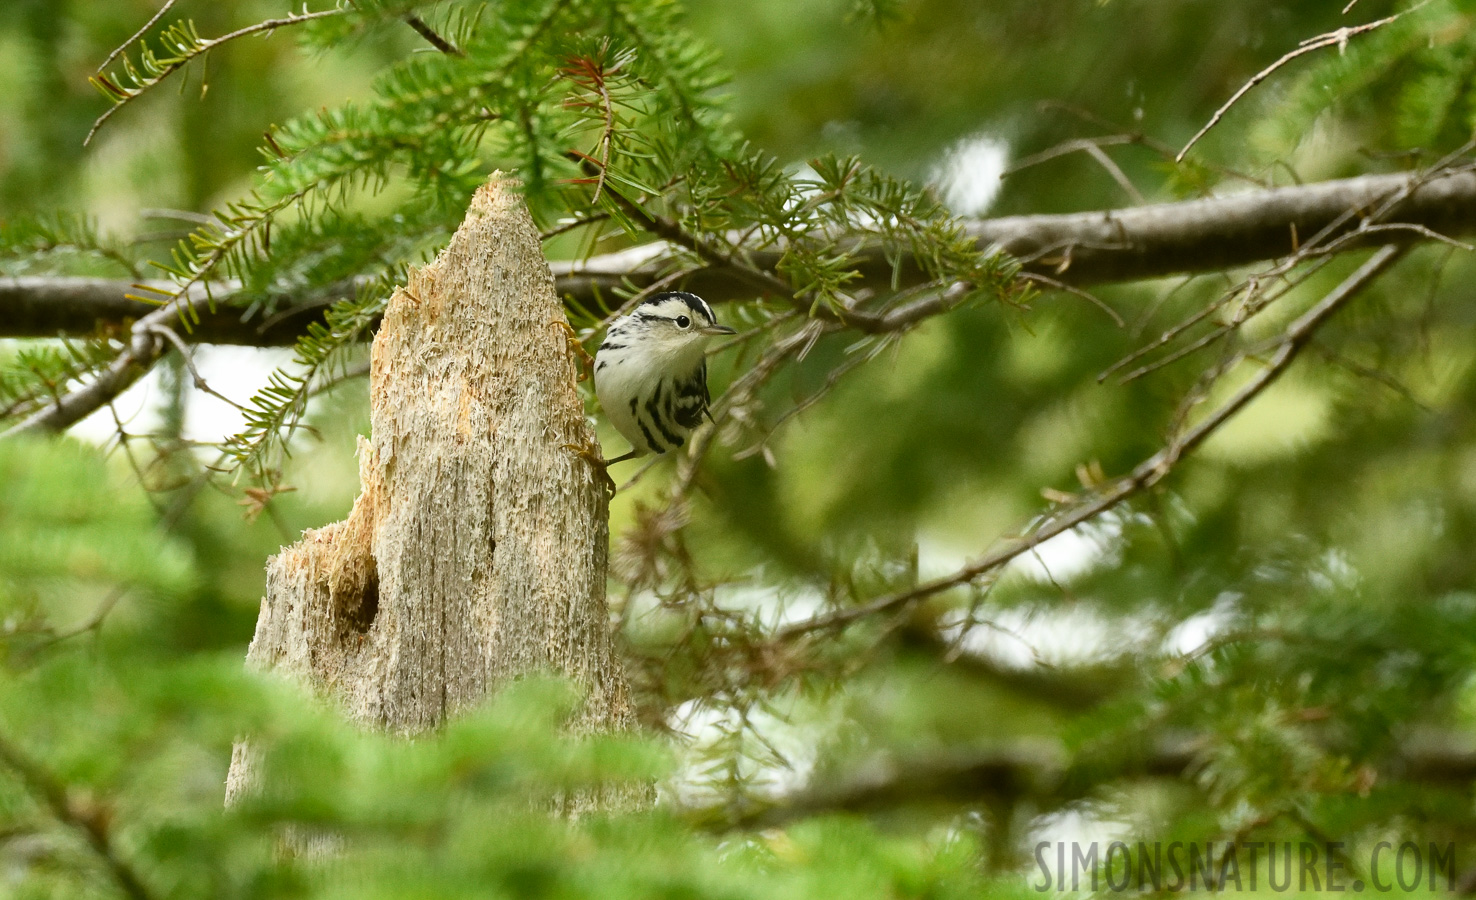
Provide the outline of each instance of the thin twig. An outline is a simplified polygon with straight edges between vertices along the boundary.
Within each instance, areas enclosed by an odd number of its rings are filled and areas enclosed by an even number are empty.
[[[786,409],[772,424],[763,438],[745,449],[735,452],[731,458],[741,460],[757,454],[763,454],[766,461],[770,459],[768,444],[784,424],[802,414],[830,393],[845,375],[874,358],[875,352],[856,355],[828,373],[825,382],[808,396]],[[884,346],[892,336],[880,338],[879,343]]]
[[[949,575],[930,580],[908,590],[888,595],[858,606],[837,610],[781,628],[775,636],[780,640],[792,639],[817,631],[843,627],[861,619],[892,611],[942,592],[969,583],[1021,555],[1028,553],[1045,541],[1093,519],[1162,480],[1183,457],[1202,444],[1215,431],[1280,377],[1319,328],[1334,314],[1402,256],[1406,248],[1387,244],[1309,311],[1292,323],[1281,336],[1278,350],[1261,371],[1228,400],[1198,424],[1172,439],[1166,446],[1096,496],[1043,522],[1033,533],[1009,541],[1005,545]]]
[[[1269,269],[1252,275],[1231,288],[1216,301],[1202,308],[1163,332],[1158,338],[1136,349],[1099,374],[1099,381],[1169,343],[1220,309],[1234,297],[1243,295],[1246,299],[1243,311],[1235,320],[1218,326],[1193,344],[1153,363],[1142,366],[1120,380],[1126,383],[1164,366],[1238,329],[1242,324],[1310,278],[1328,263],[1334,254],[1367,239],[1368,235],[1382,231],[1407,231],[1417,236],[1464,248],[1469,246],[1422,225],[1409,223],[1386,224],[1381,221],[1424,184],[1435,179],[1448,176],[1459,169],[1451,168],[1455,160],[1476,147],[1476,141],[1471,141],[1446,156],[1424,174],[1408,181],[1372,202],[1372,210],[1366,206],[1349,208],[1307,239],[1291,254]],[[1272,294],[1256,299],[1260,283],[1284,278],[1285,284]],[[1313,264],[1295,277],[1287,277],[1295,268],[1310,260]],[[1354,218],[1362,216],[1362,221],[1355,230],[1342,231]]]
[[[730,270],[759,289],[785,299],[799,309],[810,310],[810,305],[805,298],[799,295],[791,284],[772,272],[752,265],[688,232],[676,222],[651,213],[616,190],[607,188],[606,193],[648,232],[691,251],[710,264]],[[822,305],[813,310],[816,316],[833,320],[866,333],[879,333],[901,329],[922,315],[879,316],[850,309]],[[598,162],[583,154],[575,154],[586,168],[598,168]]]
[[[152,493],[148,489],[144,472],[132,450],[131,439],[113,401],[109,401],[107,407],[115,425],[115,432],[118,439],[118,445],[124,452],[125,457],[154,509],[157,514],[163,514],[163,508],[155,501]]]
[[[436,49],[445,54],[457,57],[465,57],[465,52],[454,44],[439,34],[417,15],[411,14],[405,17],[406,23]]]
[[[1046,285],[1052,288],[1084,299],[1107,314],[1119,328],[1126,328],[1126,323],[1118,313],[1102,300],[1089,292],[1042,274],[1026,272],[1019,276],[1025,280]]]
[[[1137,315],[1129,330],[1134,338],[1138,338],[1167,303],[1201,276],[1192,274],[1183,277],[1173,287],[1166,291],[1160,291],[1156,297]],[[1098,382],[1105,380],[1106,373],[1098,375]],[[1230,280],[1227,274],[1225,278],[1228,286]]]
[[[544,241],[582,227],[610,219],[610,214],[606,212],[599,212],[593,214],[576,218],[560,224],[549,230],[540,234],[540,240]]]
[[[126,41],[114,49],[96,69],[98,73],[102,72],[120,55],[136,42],[168,13],[168,12],[178,0],[167,0],[160,9],[140,28]]]
[[[1175,148],[1140,131],[1128,131],[1119,123],[1113,122],[1087,109],[1058,100],[1047,100],[1039,103],[1038,107],[1043,110],[1056,110],[1065,112],[1083,121],[1114,133],[1107,138],[1092,138],[1103,146],[1117,144],[1139,144],[1166,160],[1173,160],[1177,152]],[[1205,168],[1221,176],[1251,184],[1263,189],[1275,186],[1265,180],[1220,164],[1201,163]],[[1116,137],[1128,138],[1121,141],[1110,139]],[[1072,150],[1080,150],[1085,148],[1076,147]]]
[[[84,146],[88,145],[96,133],[108,119],[131,101],[158,84],[189,63],[228,42],[248,35],[273,31],[277,29],[327,17],[343,14],[347,8],[336,8],[314,12],[307,12],[263,21],[234,31],[217,38],[202,41],[198,48],[165,67],[150,81],[134,89],[121,88],[109,92],[115,99],[115,104],[95,120],[83,141]]]
[[[692,252],[710,264],[730,269],[763,290],[796,303],[800,303],[791,285],[772,273],[744,264],[700,238],[688,232],[677,223],[651,213],[615,189],[606,191],[612,199],[646,231]],[[597,167],[595,161],[580,154],[580,158],[587,167]]]
[[[1476,251],[1476,246],[1437,232],[1423,225],[1406,223],[1390,223],[1388,224],[1367,224],[1359,229],[1358,234],[1363,235],[1380,232],[1393,231],[1408,231],[1432,241],[1445,244],[1453,248],[1471,252]]]
[[[1168,354],[1135,369],[1120,377],[1117,382],[1120,385],[1126,385],[1145,376],[1168,366],[1190,355],[1235,331],[1240,323],[1227,323],[1220,325],[1193,341]],[[1110,371],[1103,374],[1104,379]]]
[[[72,802],[64,785],[18,747],[0,734],[0,762],[12,770],[32,793],[37,795],[58,821],[78,832],[103,864],[120,890],[132,900],[151,900],[152,895],[133,868],[119,856],[113,844],[105,811]]]
[[[1088,142],[1085,150],[1094,160],[1098,162],[1128,195],[1130,200],[1139,205],[1145,205],[1147,200],[1130,180],[1119,166],[1094,142]]]
[[[1175,162],[1181,162],[1193,146],[1218,123],[1224,116],[1242,97],[1285,65],[1305,54],[1331,46],[1345,47],[1349,38],[1385,26],[1426,5],[1427,1],[1388,17],[1358,26],[1340,28],[1333,31],[1301,42],[1298,48],[1290,51],[1255,75],[1235,92],[1228,101],[1217,110],[1207,122],[1176,155]]]
[[[713,405],[712,412],[713,424],[695,433],[686,455],[679,460],[677,481],[671,492],[672,498],[680,498],[690,491],[701,463],[709,451],[717,433],[729,419],[743,421],[740,411],[751,401],[756,392],[776,374],[784,360],[812,345],[822,335],[838,327],[833,323],[807,319],[795,332],[776,341]]]
[[[602,190],[605,186],[612,154],[615,125],[614,105],[605,80],[601,77],[597,82],[597,89],[601,98],[604,117],[604,125],[598,145],[601,152],[600,172],[594,194],[591,201],[592,205],[598,202]]]
[[[161,324],[154,324],[148,329],[153,333],[164,337],[175,346],[192,377],[195,388],[207,394],[223,401],[242,412],[251,412],[248,408],[209,386],[194,364],[193,355],[190,349],[173,329]]]
[[[50,635],[46,639],[27,649],[24,659],[34,659],[41,651],[57,644],[99,629],[109,614],[126,593],[126,586],[119,585],[111,589],[86,620],[64,631],[56,632]]]
[[[1341,368],[1358,377],[1365,378],[1384,386],[1424,412],[1430,412],[1432,408],[1415,396],[1408,386],[1386,371],[1375,367],[1366,365],[1348,357],[1332,348],[1319,345],[1314,348],[1316,352],[1330,363]]]
[[[606,73],[602,70],[592,77],[592,82],[601,100],[601,109],[604,121],[598,146],[600,153],[599,173],[595,191],[591,200],[591,205],[597,204],[602,191],[605,187],[613,150],[613,140],[615,129],[615,121],[614,104],[606,82]]]
[[[1048,161],[1077,152],[1086,152],[1093,147],[1128,145],[1144,143],[1142,136],[1137,134],[1115,134],[1099,137],[1070,139],[1040,152],[1024,157],[1002,171],[1001,179]]]

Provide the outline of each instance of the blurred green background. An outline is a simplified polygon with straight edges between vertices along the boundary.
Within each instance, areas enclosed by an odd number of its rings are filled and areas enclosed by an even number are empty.
[[[876,20],[856,15],[850,2],[688,3],[688,23],[732,72],[730,107],[740,129],[762,148],[795,165],[823,152],[852,152],[898,176],[948,187],[961,181],[975,213],[1055,212],[1126,205],[1131,200],[1101,168],[1078,153],[1023,170],[994,184],[1002,167],[1072,138],[1107,132],[1087,114],[1177,146],[1244,80],[1302,38],[1345,23],[1326,3],[1105,2],[905,3]],[[750,458],[746,476],[725,492],[712,538],[742,532],[807,569],[821,534],[907,545],[924,519],[951,555],[972,550],[1032,512],[1043,483],[1070,489],[1074,465],[1096,456],[1113,472],[1152,447],[1163,421],[1164,385],[1129,391],[1099,388],[1090,378],[1138,343],[1075,299],[1052,295],[1024,316],[987,310],[928,325],[794,428],[784,467],[769,476]],[[327,53],[301,53],[289,31],[232,43],[178,80],[121,111],[87,148],[81,142],[108,102],[86,81],[100,63],[158,9],[151,2],[88,3],[10,0],[0,15],[0,216],[64,209],[94,214],[105,229],[164,254],[189,222],[165,217],[170,211],[205,214],[249,188],[267,126],[306,110],[366,96],[376,69],[425,45],[409,28]],[[281,499],[278,525],[223,520],[209,570],[228,573],[239,618],[217,638],[238,645],[248,634],[264,556],[278,541],[341,516],[356,490],[352,434],[368,427],[360,386],[315,416],[325,441],[299,456],[298,493]],[[281,351],[203,353],[200,366],[214,386],[243,401],[285,357]],[[281,4],[263,1],[181,7],[205,36],[281,14]],[[1344,175],[1363,163],[1357,148],[1293,147],[1304,178]],[[1126,174],[1151,198],[1170,195],[1159,155],[1132,146],[1113,152]],[[1275,155],[1248,146],[1240,111],[1207,143],[1245,169],[1265,169]],[[239,419],[211,397],[188,394],[199,438],[218,439]],[[797,398],[807,394],[839,356],[826,347],[786,385]],[[1131,320],[1151,302],[1157,288],[1123,287],[1102,293]],[[157,383],[120,406],[143,411],[168,401]],[[1393,4],[1363,1],[1359,20],[1385,15]],[[845,480],[821,477],[840,455],[850,475]],[[105,266],[80,257],[64,264],[116,275]],[[91,433],[105,437],[114,423],[100,415]],[[875,420],[896,424],[881,433],[865,425]]]
[[[679,705],[696,690],[670,660],[651,677],[668,726],[690,729],[676,783],[786,785],[845,776],[881,759],[933,758],[1035,738],[1104,758],[1166,730],[1209,735],[1202,765],[1187,782],[1129,783],[1088,796],[1064,819],[1045,806],[960,803],[879,817],[882,831],[946,848],[958,834],[979,842],[928,858],[947,871],[982,872],[982,857],[1019,871],[1030,837],[1103,827],[1157,837],[1310,834],[1304,823],[1356,844],[1387,835],[1467,841],[1476,829],[1468,783],[1426,785],[1389,762],[1419,734],[1470,743],[1473,733],[1472,653],[1476,643],[1476,279],[1463,250],[1424,246],[1330,326],[1293,372],[1221,432],[1163,488],[1038,552],[974,595],[951,596],[895,630],[836,645],[836,655],[767,692],[749,684],[757,730],[732,727],[732,707]],[[823,152],[854,153],[889,173],[935,187],[963,215],[1082,211],[1139,203],[1104,166],[1077,152],[1000,174],[1071,139],[1112,134],[1140,136],[1105,150],[1148,202],[1406,168],[1459,146],[1472,133],[1476,42],[1469,3],[1436,3],[1417,24],[1295,61],[1236,106],[1182,167],[1154,147],[1179,148],[1241,84],[1306,38],[1394,13],[1400,4],[1215,0],[917,0],[863,14],[843,0],[690,1],[686,21],[730,71],[728,108],[741,133],[794,169]],[[1119,475],[1161,447],[1179,399],[1214,356],[1193,356],[1128,385],[1097,377],[1109,366],[1224,290],[1236,272],[1095,290],[1128,323],[1122,327],[1078,297],[1046,292],[1027,309],[975,306],[925,323],[782,429],[770,444],[773,466],[745,443],[721,446],[701,478],[683,540],[719,602],[769,619],[953,570],[1048,507],[1041,491],[1079,492],[1084,465]],[[253,689],[225,682],[252,635],[266,557],[304,530],[342,518],[357,490],[354,438],[368,429],[365,385],[348,382],[316,405],[284,479],[293,487],[257,519],[243,519],[240,486],[209,484],[199,466],[235,420],[174,366],[119,404],[131,429],[171,435],[140,462],[110,443],[111,416],[82,427],[83,444],[0,446],[0,598],[6,605],[7,727],[71,778],[123,796],[139,790],[74,723],[105,703],[72,656],[37,670],[54,634],[82,625],[125,584],[102,630],[70,643],[122,672],[202,666],[217,674],[187,767],[222,768],[235,727],[228,701]],[[380,67],[426,47],[409,28],[307,54],[288,32],[233,43],[168,87],[119,112],[88,148],[81,141],[107,104],[86,78],[158,8],[154,2],[7,0],[0,7],[0,222],[59,208],[93,214],[106,230],[162,256],[188,223],[250,188],[265,128],[308,110],[366,96]],[[199,364],[215,388],[243,401],[286,356],[280,350],[204,351]],[[844,338],[823,343],[771,385],[766,401],[779,412],[809,397],[848,356]],[[667,461],[612,503],[616,570],[673,473]],[[283,13],[283,3],[181,3],[207,36]],[[134,697],[160,746],[183,740],[191,694]],[[1270,336],[1358,263],[1337,260],[1250,328]],[[899,871],[909,866],[838,825],[820,824],[799,870],[849,841]],[[103,262],[64,254],[0,263],[0,275],[60,271],[118,275]],[[626,636],[639,660],[660,658],[671,636],[662,617],[634,615]],[[753,358],[732,353],[714,361],[714,387],[726,386]],[[648,612],[655,598],[614,582],[612,600]],[[1,808],[25,822],[35,812],[10,794]],[[619,436],[601,428],[606,452],[624,452]],[[209,784],[179,802],[209,805]],[[16,357],[21,342],[0,340],[0,359]],[[968,608],[989,624],[958,626]]]

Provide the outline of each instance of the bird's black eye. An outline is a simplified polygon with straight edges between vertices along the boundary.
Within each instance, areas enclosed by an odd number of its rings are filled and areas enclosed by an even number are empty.
[[[691,321],[686,315],[680,315],[674,320],[679,327],[684,329],[690,327]]]

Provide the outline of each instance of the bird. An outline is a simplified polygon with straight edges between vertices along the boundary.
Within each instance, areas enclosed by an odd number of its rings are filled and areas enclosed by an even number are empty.
[[[679,448],[708,412],[709,398],[705,353],[708,342],[713,336],[737,334],[733,328],[718,324],[710,305],[696,294],[678,291],[655,293],[625,315],[612,322],[594,360],[594,382],[596,397],[612,425],[633,446],[630,452],[605,462],[606,466],[650,453],[660,454]]]

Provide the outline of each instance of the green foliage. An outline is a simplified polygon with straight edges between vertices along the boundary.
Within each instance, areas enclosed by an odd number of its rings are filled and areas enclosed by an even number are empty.
[[[323,323],[310,323],[307,334],[298,340],[293,368],[274,371],[267,384],[251,400],[245,411],[245,429],[227,439],[222,448],[225,457],[263,483],[275,486],[280,479],[281,463],[288,450],[286,444],[303,420],[311,397],[341,377],[358,342],[363,340],[382,313],[388,293],[405,278],[403,269],[390,269],[360,289],[356,297],[336,302],[328,309]]]
[[[361,282],[352,300],[339,301],[299,344],[293,368],[279,372],[251,402],[246,430],[226,446],[227,458],[264,484],[278,481],[281,458],[315,388],[381,312],[390,286],[428,254],[457,223],[471,193],[491,169],[517,170],[525,176],[529,202],[541,216],[599,206],[632,237],[644,230],[631,211],[641,204],[682,231],[723,258],[785,241],[780,269],[800,303],[837,312],[847,305],[844,287],[858,276],[858,237],[873,236],[896,258],[913,252],[927,277],[936,284],[969,283],[976,298],[1004,293],[1010,270],[1000,257],[980,253],[949,213],[930,195],[851,160],[816,160],[818,180],[782,169],[773,158],[743,146],[713,93],[725,80],[712,53],[683,29],[675,3],[622,4],[602,0],[549,0],[506,4],[489,16],[479,3],[443,10],[439,4],[361,3],[303,21],[305,41],[321,50],[380,29],[403,27],[402,18],[426,5],[458,52],[413,54],[378,76],[369,102],[351,102],[296,118],[267,132],[266,161],[249,196],[228,203],[156,265],[175,282],[174,295],[230,277],[247,287],[248,315],[272,312],[264,298],[290,290],[297,296],[332,293],[350,278]],[[126,104],[228,39],[201,39],[192,23],[179,23],[154,39],[164,50],[141,49],[117,79],[98,78],[116,104]],[[726,234],[735,229],[752,235],[744,247],[728,247]]]
[[[1352,270],[1357,257],[1266,276],[1278,299],[1239,286],[1245,273],[1103,289],[1094,297],[1020,293],[1011,260],[976,248],[925,180],[949,147],[981,135],[1036,163],[1006,177],[993,212],[1080,211],[1125,202],[1110,168],[1051,148],[1088,136],[1148,199],[1200,196],[1233,184],[1406,168],[1463,146],[1476,116],[1471,3],[1237,4],[791,0],[674,3],[364,1],[260,39],[227,42],[168,77],[210,84],[210,93],[146,90],[98,131],[96,173],[31,147],[53,127],[77,145],[98,110],[57,89],[55,116],[0,96],[0,157],[19,160],[0,186],[34,205],[97,209],[104,218],[4,213],[3,271],[133,275],[159,262],[176,288],[237,279],[240,314],[261,319],[302,303],[328,307],[222,447],[193,448],[179,431],[123,440],[106,463],[75,446],[0,445],[0,735],[62,787],[80,821],[105,821],[116,853],[157,896],[989,896],[1021,893],[1032,842],[1107,828],[1149,840],[1346,840],[1354,856],[1376,841],[1476,839],[1467,791],[1476,581],[1476,368],[1466,255],[1444,246],[1418,249],[1318,334],[1289,372],[1156,486],[985,578],[845,625],[777,640],[776,625],[906,592],[960,566],[1129,471],[1256,369],[1256,357],[1201,395],[1201,375],[1235,352],[1257,349]],[[365,427],[362,389],[326,393],[358,353],[393,286],[442,246],[492,169],[516,172],[555,257],[578,257],[668,238],[663,276],[772,258],[752,296],[719,307],[743,340],[710,360],[718,422],[686,471],[663,461],[614,497],[611,600],[649,740],[566,742],[556,731],[569,698],[553,685],[525,684],[436,737],[401,743],[358,734],[295,690],[239,671],[260,592],[260,561],[305,528],[340,518],[352,495],[354,433]],[[0,862],[30,896],[116,896],[117,878],[23,767],[0,765]],[[108,361],[118,345],[102,339],[0,347],[0,419],[17,420]],[[147,36],[130,54],[134,92],[218,36],[283,12],[265,1]],[[1171,156],[1238,87],[1307,38],[1402,13],[1396,21],[1294,60],[1242,100],[1181,165]],[[1168,353],[1229,322],[1226,337],[1126,384],[1102,373],[1179,322],[1204,316]],[[234,739],[257,734],[273,790],[223,815],[220,784]],[[131,232],[114,209],[172,203],[215,214],[181,243]],[[158,7],[143,3],[128,13],[76,12],[87,72]],[[61,56],[44,3],[0,42],[0,78],[25,61]],[[665,807],[564,819],[546,811],[656,778]],[[883,316],[958,282],[946,312],[884,335],[844,327],[852,310]],[[109,194],[161,145],[194,176],[188,191],[152,174],[141,196]],[[208,468],[219,463],[268,490],[263,516],[248,524]],[[874,245],[921,288],[858,290]],[[572,312],[591,337],[634,288]],[[968,764],[997,752],[1023,764],[1004,782]],[[1183,772],[1152,755],[1167,738],[1194,748]],[[437,52],[403,21],[412,13],[460,53]],[[23,100],[45,79],[33,72],[7,82]],[[171,486],[150,507],[135,483]]]
[[[136,253],[129,246],[102,232],[91,217],[64,212],[54,212],[31,218],[20,218],[0,225],[0,273],[14,276],[54,270],[76,273],[84,262],[76,257],[91,257],[103,263],[98,274],[139,277],[140,268]]]
[[[431,739],[411,741],[359,733],[335,710],[304,701],[298,687],[243,671],[237,651],[180,656],[149,638],[195,582],[192,563],[176,540],[161,540],[137,491],[109,474],[95,452],[74,446],[11,442],[0,448],[0,478],[21,488],[0,498],[0,523],[26,524],[0,531],[0,599],[5,603],[7,667],[0,679],[0,810],[8,840],[29,846],[24,862],[11,858],[7,877],[16,897],[122,896],[110,864],[127,866],[151,897],[401,897],[425,894],[586,897],[808,897],[821,885],[840,886],[855,897],[968,897],[982,888],[967,838],[941,834],[918,840],[890,837],[857,823],[817,821],[774,841],[704,837],[667,812],[640,810],[648,781],[671,774],[671,759],[649,741],[614,737],[571,739],[560,728],[579,698],[563,683],[530,680],[507,689],[484,711],[462,718]],[[38,622],[58,617],[54,599],[90,585],[127,587],[129,610],[85,645],[79,635],[39,647],[17,628],[17,585],[44,586],[47,601],[28,608]],[[235,740],[249,732],[268,786],[222,813],[220,785]],[[569,820],[557,811],[597,796],[631,798],[602,813]],[[88,845],[82,820],[101,824],[112,859]],[[66,799],[62,813],[48,804],[53,791]]]
[[[145,498],[130,490],[111,502],[99,502],[119,492],[91,451],[68,443],[50,447],[12,441],[0,449],[0,484],[7,485],[0,503],[0,614],[8,624],[3,645],[5,658],[26,650],[28,641],[49,639],[56,623],[78,617],[88,604],[101,604],[112,590],[155,600],[177,597],[189,587],[190,566],[178,547],[162,544],[152,527],[153,513]]]
[[[3,415],[19,417],[34,412],[37,407],[64,394],[70,385],[106,367],[113,357],[114,347],[107,343],[87,343],[64,340],[53,343],[41,343],[16,348],[13,355],[0,356],[0,411]]]
[[[1366,152],[1395,156],[1414,153],[1431,160],[1464,144],[1476,129],[1476,107],[1471,106],[1476,84],[1476,36],[1467,10],[1452,0],[1406,3],[1396,7],[1397,18],[1378,30],[1350,39],[1346,45],[1326,53],[1293,80],[1283,96],[1272,104],[1272,115],[1259,125],[1267,152],[1283,158],[1292,154],[1311,133],[1314,122],[1329,128],[1340,122],[1353,130]]]

